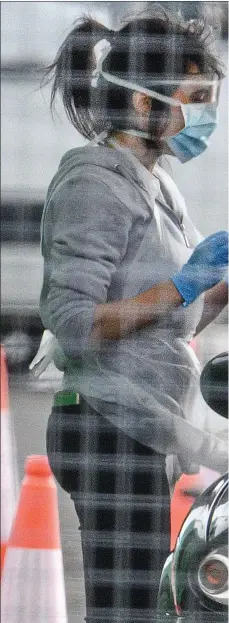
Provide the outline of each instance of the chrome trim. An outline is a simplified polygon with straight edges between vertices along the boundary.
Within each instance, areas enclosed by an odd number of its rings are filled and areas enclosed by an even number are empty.
[[[211,526],[212,516],[217,505],[221,497],[222,497],[229,485],[229,476],[228,476],[226,481],[222,484],[222,482],[219,490],[216,494],[214,500],[213,499],[211,506],[210,504],[208,515],[208,519],[206,524],[205,537],[207,542],[208,539]]]
[[[198,570],[198,583],[200,588],[204,594],[206,596],[214,601],[223,605],[228,605],[229,600],[228,577],[223,590],[214,592],[214,590],[208,589],[202,582],[201,577],[201,571],[203,567],[207,562],[211,562],[218,561],[222,562],[227,570],[227,575],[229,572],[229,562],[228,557],[217,552],[214,552],[207,555],[201,563]]]

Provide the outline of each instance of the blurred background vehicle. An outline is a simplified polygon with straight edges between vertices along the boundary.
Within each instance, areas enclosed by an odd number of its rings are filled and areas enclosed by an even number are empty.
[[[31,188],[24,192],[12,189],[2,191],[2,248],[1,252],[2,260],[2,338],[7,354],[8,364],[11,371],[26,370],[38,347],[42,330],[42,325],[38,312],[38,300],[42,279],[42,263],[39,244],[40,230],[40,221],[43,208],[43,194],[36,192]]]

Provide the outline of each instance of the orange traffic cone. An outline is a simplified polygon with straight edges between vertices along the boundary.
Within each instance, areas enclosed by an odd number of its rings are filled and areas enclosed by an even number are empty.
[[[17,511],[8,543],[2,577],[1,616],[2,623],[67,623],[62,555],[60,541],[57,490],[46,456],[29,456],[25,464],[25,475],[22,485]]]
[[[10,418],[9,405],[8,378],[6,360],[4,349],[1,344],[1,571],[2,571],[5,555],[6,547],[16,507],[16,503],[18,487],[18,483],[16,461],[16,454],[15,445]]]
[[[184,521],[197,497],[204,489],[204,484],[201,469],[199,473],[193,474],[182,474],[178,481],[176,483],[171,501],[171,540],[170,547],[171,551],[174,549],[179,532]]]
[[[170,547],[171,551],[174,549],[179,532],[183,523],[198,495],[199,495],[209,486],[216,481],[220,474],[201,465],[199,472],[195,474],[183,474],[176,483],[171,501],[171,538]]]

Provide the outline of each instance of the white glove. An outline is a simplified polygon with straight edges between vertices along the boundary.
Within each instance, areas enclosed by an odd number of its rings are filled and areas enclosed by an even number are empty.
[[[36,355],[30,364],[29,368],[34,376],[34,377],[39,378],[41,374],[45,371],[49,364],[53,361],[54,351],[57,344],[57,340],[50,330],[44,330],[38,351]]]

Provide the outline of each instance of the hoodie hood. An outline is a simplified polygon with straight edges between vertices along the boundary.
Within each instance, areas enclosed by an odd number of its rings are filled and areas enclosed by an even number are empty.
[[[46,201],[47,202],[52,194],[60,183],[68,176],[75,174],[78,167],[86,166],[93,167],[102,168],[114,173],[118,174],[130,181],[137,183],[140,187],[144,187],[141,177],[138,170],[140,165],[140,168],[149,175],[145,168],[138,161],[134,156],[128,157],[127,152],[130,153],[129,150],[124,150],[108,147],[102,144],[95,144],[91,145],[90,143],[85,146],[77,148],[74,148],[65,153],[60,162],[57,172],[52,180],[48,190]]]

